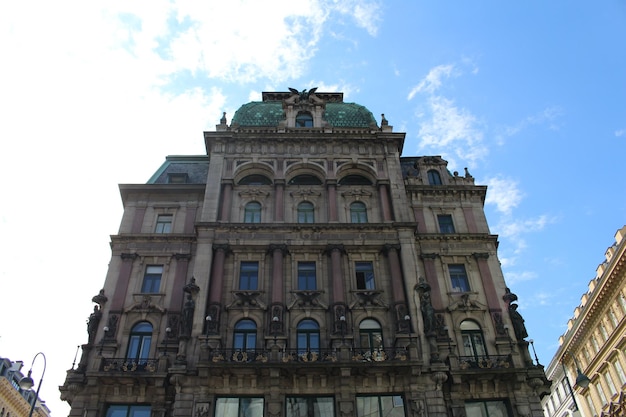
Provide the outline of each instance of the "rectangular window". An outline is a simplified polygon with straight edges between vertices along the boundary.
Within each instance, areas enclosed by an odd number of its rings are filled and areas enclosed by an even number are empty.
[[[469,282],[466,271],[465,266],[461,264],[453,264],[448,266],[449,271],[451,280],[452,288],[454,292],[469,292],[470,290]]]
[[[334,397],[286,397],[286,417],[320,417],[335,416],[334,409]]]
[[[595,407],[594,406],[593,401],[590,395],[586,395],[585,398],[590,411],[593,412],[595,411]]]
[[[615,359],[614,363],[613,361],[613,366],[619,378],[619,380],[621,384],[622,385],[626,384],[626,375],[619,361],[619,359]]]
[[[617,390],[614,384],[611,376],[608,370],[604,372],[603,376],[608,387],[612,395],[616,395],[617,394]]]
[[[163,266],[159,265],[150,265],[146,267],[145,274],[143,280],[141,291],[143,293],[157,293],[159,292],[161,280],[163,272]]]
[[[184,184],[188,182],[188,174],[186,173],[169,173],[168,176],[168,183],[173,184]]]
[[[364,396],[356,398],[357,413],[357,417],[405,417],[405,412],[403,398],[400,396],[394,395],[396,396]]]
[[[241,262],[240,267],[240,271],[239,290],[258,290],[258,280],[259,266],[258,262]]]
[[[155,233],[171,233],[172,222],[173,216],[168,214],[166,215],[158,215],[157,220],[155,231]]]
[[[509,408],[504,401],[477,401],[475,402],[466,402],[465,405],[466,417],[483,417],[498,416],[509,417],[512,415],[509,410]]]
[[[455,233],[455,230],[453,222],[452,217],[451,215],[439,215],[437,216],[439,227],[440,233],[448,234],[453,233]]]
[[[106,413],[106,417],[150,417],[151,413],[151,405],[109,405]]]
[[[231,397],[229,398],[217,398],[215,406],[215,417],[263,417],[264,413],[264,403],[263,398],[250,398],[242,397],[244,398]]]
[[[600,382],[596,382],[595,387],[599,397],[603,406],[607,404],[608,402]]]
[[[357,289],[363,290],[375,288],[374,283],[374,275],[373,266],[372,262],[356,262],[355,265],[357,285]]]
[[[316,281],[316,267],[315,262],[298,262],[298,290],[317,290]]]

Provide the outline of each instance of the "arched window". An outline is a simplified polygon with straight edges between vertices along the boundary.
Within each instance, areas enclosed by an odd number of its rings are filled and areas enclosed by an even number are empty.
[[[272,181],[267,177],[263,175],[257,174],[254,174],[243,177],[238,183],[240,185],[271,185]]]
[[[365,319],[360,323],[359,328],[360,344],[362,349],[372,352],[375,350],[382,349],[383,347],[383,339],[381,327],[379,323],[375,320],[371,319]]]
[[[297,346],[299,355],[309,352],[319,353],[320,345],[320,334],[319,325],[314,320],[306,319],[300,322],[297,327]]]
[[[469,320],[464,320],[460,325],[464,352],[464,356],[472,357],[476,360],[483,358],[487,355],[482,331],[480,327],[476,322]]]
[[[442,185],[442,183],[440,175],[438,171],[434,170],[430,170],[427,172],[429,185]]]
[[[367,214],[367,210],[365,204],[361,202],[355,202],[350,205],[350,214],[352,223],[368,223]]]
[[[235,325],[233,343],[233,349],[240,351],[247,351],[254,350],[256,346],[257,329],[256,324],[253,320],[245,319],[240,321]]]
[[[261,223],[261,204],[257,202],[251,202],[246,204],[244,211],[244,223]]]
[[[371,180],[361,175],[356,175],[352,174],[354,175],[348,175],[340,179],[338,183],[340,185],[373,185]]]
[[[295,123],[296,127],[313,127],[313,118],[311,114],[307,112],[302,112],[296,115]]]
[[[322,180],[316,176],[315,175],[307,174],[301,174],[303,175],[298,175],[293,178],[289,181],[289,185],[320,185],[322,184]]]
[[[153,328],[149,322],[140,322],[132,327],[130,335],[126,358],[127,360],[136,362],[140,364],[146,362],[150,355],[150,351]]]
[[[308,202],[301,202],[298,206],[297,211],[298,223],[314,223],[314,207],[312,203]]]

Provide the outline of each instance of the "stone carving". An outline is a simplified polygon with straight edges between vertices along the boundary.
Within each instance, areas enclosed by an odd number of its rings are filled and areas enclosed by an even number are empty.
[[[509,312],[513,327],[516,339],[520,341],[528,337],[527,331],[525,327],[524,322],[525,321],[519,312],[517,312],[518,304],[511,304],[509,307]]]

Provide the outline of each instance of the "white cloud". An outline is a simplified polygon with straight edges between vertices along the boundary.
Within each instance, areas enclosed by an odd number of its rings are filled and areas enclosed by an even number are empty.
[[[510,179],[499,177],[487,179],[482,182],[488,185],[488,189],[485,204],[493,204],[500,213],[510,214],[513,209],[518,206],[523,198],[523,193],[520,191],[518,182]]]
[[[537,278],[537,274],[533,272],[529,271],[524,271],[520,272],[509,272],[505,274],[507,285],[512,285],[516,284],[520,282],[533,280]]]
[[[626,129],[619,129],[621,130],[616,130],[614,133],[616,137],[621,137],[625,135],[626,135]]]
[[[479,130],[477,118],[468,110],[457,107],[452,100],[439,96],[432,96],[429,100],[428,119],[422,122],[418,133],[420,140],[420,148],[430,149],[448,159],[450,168],[454,170],[457,157],[466,162],[471,166],[478,160],[482,159],[488,151],[483,142],[483,133]]]
[[[440,65],[431,69],[424,79],[421,80],[410,92],[407,98],[409,100],[413,99],[416,94],[424,92],[432,95],[435,91],[441,87],[443,77],[449,77],[455,67],[452,65]]]

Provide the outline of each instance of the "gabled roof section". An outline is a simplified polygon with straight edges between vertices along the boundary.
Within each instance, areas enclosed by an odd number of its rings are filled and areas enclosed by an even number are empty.
[[[163,164],[148,181],[147,184],[205,184],[207,179],[209,163],[209,157],[204,155],[196,156],[167,156],[166,160]]]

